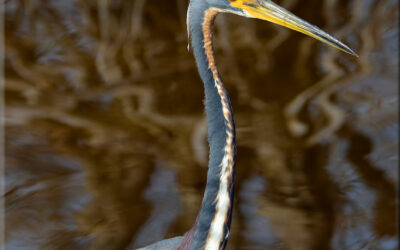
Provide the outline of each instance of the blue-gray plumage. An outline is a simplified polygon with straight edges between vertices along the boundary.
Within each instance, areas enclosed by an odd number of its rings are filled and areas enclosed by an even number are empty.
[[[192,229],[184,236],[158,242],[142,249],[148,250],[159,249],[165,250],[169,249],[214,250],[225,249],[228,238],[232,212],[234,187],[236,153],[235,142],[235,128],[232,109],[228,95],[218,74],[212,48],[212,26],[217,13],[226,12],[248,17],[261,19],[273,22],[308,35],[346,52],[355,55],[353,51],[342,43],[316,27],[309,24],[269,0],[191,0],[188,8],[187,19],[188,31],[197,67],[205,88],[205,108],[207,116],[208,134],[208,141],[210,146],[209,165],[206,187],[200,211]]]

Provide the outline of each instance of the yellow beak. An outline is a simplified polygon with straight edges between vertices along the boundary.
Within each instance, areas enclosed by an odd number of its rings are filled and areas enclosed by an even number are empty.
[[[305,34],[323,42],[352,55],[358,56],[355,52],[346,45],[341,42],[335,38],[315,26],[310,24],[302,19],[297,17],[293,14],[278,5],[274,3],[270,0],[230,0],[231,6],[239,9],[243,10],[246,16],[249,17],[260,19],[272,22],[277,24]]]

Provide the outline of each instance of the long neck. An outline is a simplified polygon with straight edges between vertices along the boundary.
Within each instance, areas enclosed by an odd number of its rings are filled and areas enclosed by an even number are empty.
[[[209,167],[207,177],[207,182],[202,204],[196,223],[193,229],[193,237],[190,245],[190,249],[224,249],[228,239],[233,203],[236,149],[235,144],[235,128],[232,110],[228,94],[218,74],[213,54],[212,35],[212,31],[214,20],[219,10],[209,7],[202,3],[190,7],[189,12],[189,21],[191,36],[192,47],[200,75],[204,83],[205,91],[205,107],[207,116],[208,134],[208,139],[210,148],[209,161]]]

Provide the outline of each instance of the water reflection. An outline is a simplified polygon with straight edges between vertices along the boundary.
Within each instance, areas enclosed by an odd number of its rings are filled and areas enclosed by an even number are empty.
[[[6,235],[6,249],[130,249],[161,239],[184,234],[192,225],[199,209],[205,183],[207,156],[206,130],[203,111],[203,88],[191,55],[186,49],[187,41],[185,26],[186,1],[85,1],[61,0],[45,2],[11,0],[6,2]],[[344,1],[309,1],[283,0],[278,2],[302,17],[332,33],[358,51],[360,59],[350,57],[300,35],[267,23],[228,15],[218,16],[215,41],[218,65],[231,97],[237,125],[238,163],[236,204],[228,249],[398,249],[396,226],[398,167],[398,57],[398,10],[396,1],[360,0]]]
[[[177,189],[174,185],[176,181],[172,171],[163,169],[156,169],[152,174],[150,187],[145,192],[145,200],[151,202],[153,205],[151,215],[146,222],[140,229],[136,235],[132,248],[140,246],[145,246],[157,241],[163,239],[172,223],[178,216],[181,211],[181,202],[177,193]]]

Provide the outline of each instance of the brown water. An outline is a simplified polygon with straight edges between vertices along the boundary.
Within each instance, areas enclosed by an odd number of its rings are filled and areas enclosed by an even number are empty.
[[[187,51],[186,18],[186,0],[82,1],[63,0],[41,1],[25,1],[9,0],[6,5],[6,249],[132,249],[161,239],[184,234],[193,224],[200,206],[206,180],[207,160],[206,127],[202,101],[203,87],[196,70],[192,53]],[[265,22],[223,14],[217,18],[215,43],[218,66],[232,100],[237,126],[238,157],[236,199],[228,249],[397,249],[398,117],[398,13],[397,0],[306,1],[284,0],[278,2],[298,15],[330,32],[348,44],[359,53],[360,58],[353,57],[330,48],[304,36]]]

